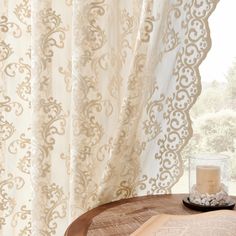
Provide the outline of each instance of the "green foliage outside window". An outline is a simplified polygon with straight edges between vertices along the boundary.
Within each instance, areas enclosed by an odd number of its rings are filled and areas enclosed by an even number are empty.
[[[188,155],[196,153],[207,152],[215,153],[214,152],[227,154],[231,157],[232,167],[232,178],[236,180],[236,60],[226,76],[226,82],[222,83],[215,81],[209,84],[203,84],[202,92],[191,111],[191,115],[193,130],[193,136],[182,152],[183,159],[186,164],[186,162]]]

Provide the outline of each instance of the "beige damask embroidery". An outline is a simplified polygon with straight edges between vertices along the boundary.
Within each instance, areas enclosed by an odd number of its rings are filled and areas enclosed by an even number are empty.
[[[150,101],[147,106],[146,111],[148,115],[148,120],[146,120],[143,122],[143,126],[145,133],[145,134],[148,138],[148,142],[149,141],[156,138],[160,133],[162,130],[161,125],[158,119],[158,113],[162,112],[164,108],[163,102],[165,98],[165,97],[163,94],[159,97],[161,98],[156,100],[153,102],[150,98]],[[158,92],[158,87],[154,87],[153,92],[153,93]],[[153,95],[152,93],[151,98]]]
[[[31,105],[30,97],[31,93],[31,86],[30,82],[31,76],[31,66],[28,64],[24,63],[23,58],[20,58],[18,63],[10,63],[7,65],[5,67],[4,71],[7,76],[12,77],[16,77],[17,74],[17,78],[19,81],[19,75],[23,74],[21,75],[25,78],[24,79],[21,83],[20,82],[17,86],[16,92],[21,99],[27,102],[28,102],[29,108]]]
[[[109,58],[110,60],[110,66],[115,69],[112,70],[114,70],[114,74],[109,82],[109,92],[112,97],[116,99],[119,105],[119,101],[121,94],[122,87],[122,83],[124,80],[124,75],[122,75],[122,71],[123,67],[126,63],[127,57],[132,51],[132,47],[130,42],[130,38],[135,29],[136,25],[134,17],[129,15],[129,12],[125,9],[121,9],[118,14],[118,18],[120,19],[121,25],[121,32],[120,39],[118,47],[118,50],[115,48],[111,50]]]
[[[198,66],[206,55],[210,45],[207,18],[216,6],[217,0],[180,0],[114,1],[98,0],[78,1],[65,0],[60,2],[56,0],[35,1],[23,0],[12,0],[10,5],[7,1],[0,1],[0,33],[2,37],[0,41],[0,113],[0,175],[0,227],[6,235],[28,236],[35,234],[48,236],[61,235],[70,221],[85,211],[105,202],[128,197],[147,194],[169,193],[172,187],[178,180],[182,172],[181,150],[191,135],[191,130],[188,112],[199,93],[199,77]],[[20,198],[15,199],[15,191]]]
[[[68,64],[66,69],[62,68],[64,67],[59,67],[59,72],[64,75],[64,79],[66,86],[66,88],[67,92],[71,92],[72,88],[72,80],[71,76],[72,72],[72,65],[71,61],[68,61]]]
[[[59,48],[63,48],[64,46],[65,34],[66,28],[61,26],[62,23],[61,16],[57,14],[56,13],[53,9],[49,8],[48,9],[44,9],[39,12],[39,18],[37,23],[43,33],[40,37],[38,46],[41,51],[41,56],[40,54],[43,66],[45,70],[48,62],[49,64],[52,60],[53,54],[54,56],[53,49],[54,47]]]
[[[1,16],[0,19],[0,31],[2,31],[2,32],[11,34],[16,38],[20,38],[22,35],[22,31],[19,25],[13,22],[9,22],[8,18],[5,16]]]
[[[14,13],[20,22],[27,26],[27,32],[31,33],[31,8],[30,1],[28,0],[22,0],[22,2],[21,3],[16,5],[14,12]]]
[[[20,135],[20,138],[11,142],[8,147],[8,151],[12,154],[16,154],[18,150],[20,150],[24,149],[30,145],[30,139],[26,137],[26,136],[24,133]]]
[[[93,51],[101,49],[104,44],[106,39],[104,31],[101,28],[97,22],[97,19],[105,14],[105,6],[106,8],[105,0],[100,0],[98,1],[94,1],[90,3],[88,3],[86,7],[85,5],[86,15],[86,22],[88,19],[88,28],[84,28],[83,35],[84,33],[83,45],[84,43],[85,48],[88,47],[88,49]]]
[[[70,155],[65,155],[63,152],[60,156],[61,159],[64,160],[65,160],[65,164],[67,172],[67,173],[69,176],[71,172],[70,167]]]
[[[16,212],[13,217],[11,223],[12,226],[15,227],[17,226],[19,220],[25,220],[27,217],[29,221],[30,219],[31,210],[27,209],[26,205],[24,205],[20,207],[20,211]],[[27,235],[31,232],[28,227],[28,229],[26,230],[27,229],[22,230],[25,231],[24,234],[22,231],[22,236],[23,235]],[[28,231],[27,234],[26,233],[27,230]],[[30,225],[30,220],[29,222]]]
[[[33,148],[35,148],[39,150],[39,154],[37,162],[40,167],[40,176],[45,176],[50,173],[50,163],[48,160],[49,155],[50,157],[50,152],[53,150],[55,142],[55,135],[63,135],[65,131],[66,119],[66,115],[64,114],[60,103],[53,99],[54,98],[50,98],[46,100],[42,99],[39,102],[39,114],[41,113],[44,118],[43,119],[43,123],[42,121],[41,126],[38,127],[36,139],[37,138],[41,142],[36,146],[35,147],[33,143]]]
[[[173,72],[173,78],[176,82],[176,92],[169,96],[166,100],[167,109],[163,115],[167,122],[166,135],[158,140],[159,151],[156,155],[156,157],[159,162],[159,173],[155,178],[151,178],[150,181],[152,188],[151,193],[159,192],[162,193],[169,192],[174,183],[178,180],[182,173],[182,161],[180,157],[180,152],[185,143],[187,142],[192,133],[190,120],[188,112],[194,102],[199,94],[200,90],[200,84],[198,68],[199,64],[204,58],[210,46],[209,41],[209,33],[207,23],[206,24],[209,14],[214,10],[217,1],[211,1],[206,4],[201,4],[194,1],[187,3],[180,1],[175,5],[180,9],[175,10],[175,14],[176,20],[181,19],[180,23],[186,31],[185,36],[181,43],[182,47],[177,54],[176,63]],[[187,14],[183,21],[180,17],[180,14]],[[198,29],[196,29],[196,25],[200,25]]]
[[[4,114],[7,113],[11,113],[12,115],[19,116],[22,114],[23,110],[23,108],[21,104],[17,102],[12,102],[10,97],[6,96],[2,96],[4,97],[1,97],[0,108],[0,125],[1,137],[0,142],[1,140],[0,147],[1,147],[4,141],[5,141],[11,137],[15,131],[16,130],[14,125],[7,120],[5,118]]]
[[[0,221],[0,228],[2,228],[6,223],[6,218],[12,214],[17,204],[13,195],[14,191],[18,191],[24,187],[25,182],[23,178],[18,176],[14,176],[12,173],[8,173],[4,179],[1,179],[0,188],[0,211],[3,216]]]
[[[31,162],[31,151],[27,151],[23,157],[21,158],[20,159],[18,162],[17,168],[23,173],[28,174],[30,174]]]
[[[0,43],[0,62],[1,62],[7,59],[13,52],[11,46],[10,48],[10,44],[6,44],[6,42],[2,41]]]
[[[42,216],[44,221],[45,221],[45,225],[48,227],[45,229],[40,229],[41,236],[42,235],[53,235],[56,233],[57,225],[56,220],[63,218],[66,216],[66,211],[67,205],[66,201],[67,201],[66,197],[64,195],[63,191],[59,186],[54,183],[50,184],[52,185],[48,185],[42,186],[42,192],[45,198],[44,201],[45,205],[44,207],[44,211]]]
[[[141,39],[144,42],[149,42],[150,38],[150,35],[153,30],[153,23],[158,19],[154,19],[156,18],[152,15],[153,7],[153,1],[147,1],[147,5],[145,11],[146,15],[145,18],[142,32]]]

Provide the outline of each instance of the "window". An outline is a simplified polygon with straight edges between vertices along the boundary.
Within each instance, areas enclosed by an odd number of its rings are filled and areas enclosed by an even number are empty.
[[[234,23],[236,22],[236,16],[235,12],[236,6],[236,1],[220,1],[216,9],[209,19],[209,24],[211,32],[212,46],[206,58],[200,66],[201,79],[202,83],[202,91],[197,101],[192,108],[190,113],[192,122],[193,132],[193,136],[182,152],[185,165],[185,169],[184,174],[178,183],[173,187],[173,192],[188,192],[188,164],[187,157],[192,154],[203,152],[218,152],[228,154],[231,158],[231,165],[232,169],[231,178],[231,182],[229,188],[229,194],[236,195],[236,44],[236,35]]]

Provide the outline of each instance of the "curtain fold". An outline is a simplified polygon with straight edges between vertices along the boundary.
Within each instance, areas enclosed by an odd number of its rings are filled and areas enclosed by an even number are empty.
[[[1,235],[62,235],[69,223],[85,211],[103,203],[139,195],[169,193],[182,174],[182,163],[180,152],[191,136],[191,123],[188,112],[200,93],[200,77],[198,68],[210,48],[210,37],[207,21],[217,4],[218,0],[137,0],[127,1],[89,0],[85,1],[77,0],[33,0],[2,0],[0,4],[0,156],[0,229]]]

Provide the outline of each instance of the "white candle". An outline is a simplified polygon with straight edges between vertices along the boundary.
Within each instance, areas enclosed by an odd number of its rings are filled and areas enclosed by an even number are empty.
[[[197,166],[196,169],[196,184],[197,190],[201,193],[215,194],[216,193],[220,191],[220,167],[211,165],[207,166]]]

